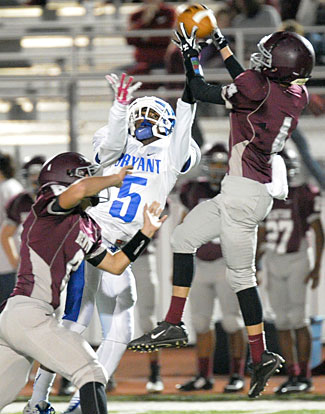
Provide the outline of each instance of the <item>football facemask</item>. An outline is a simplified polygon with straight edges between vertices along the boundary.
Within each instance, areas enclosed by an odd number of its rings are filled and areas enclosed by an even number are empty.
[[[139,141],[154,137],[163,138],[169,135],[173,130],[175,123],[175,114],[173,109],[170,104],[159,98],[155,97],[143,97],[135,100],[129,107],[128,120],[128,126],[130,134]]]

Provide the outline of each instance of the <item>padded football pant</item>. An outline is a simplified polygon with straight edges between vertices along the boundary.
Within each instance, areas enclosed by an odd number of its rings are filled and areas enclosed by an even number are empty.
[[[107,374],[104,368],[98,361],[96,354],[90,346],[80,335],[61,326],[53,314],[53,308],[43,301],[23,296],[15,296],[8,300],[7,304],[0,317],[0,410],[14,399],[26,383],[33,361],[36,360],[48,368],[70,380],[79,388],[88,383],[95,382],[106,385],[107,379]]]
[[[249,288],[256,286],[255,267],[255,260],[258,223],[264,219],[272,208],[273,200],[269,194],[265,185],[246,178],[234,176],[227,176],[223,179],[221,193],[212,199],[198,204],[185,218],[182,224],[178,225],[172,235],[172,247],[174,253],[195,253],[200,246],[220,236],[222,252],[226,262],[228,280],[232,288],[236,293]]]
[[[229,285],[226,278],[226,266],[223,258],[211,261],[196,260],[196,270],[195,275],[190,293],[189,302],[192,322],[196,333],[203,334],[212,329],[213,319],[213,311],[215,303],[217,297],[222,314],[221,322],[225,331],[230,334],[242,329],[244,325],[238,302],[237,297]]]
[[[306,300],[307,298],[307,289],[308,285],[303,282],[305,278],[311,270],[310,262],[307,249],[299,252],[289,253],[280,255],[269,251],[266,252],[264,262],[267,272],[267,289],[271,306],[275,314],[275,327],[280,330],[299,329],[310,325],[310,320],[308,316]]]

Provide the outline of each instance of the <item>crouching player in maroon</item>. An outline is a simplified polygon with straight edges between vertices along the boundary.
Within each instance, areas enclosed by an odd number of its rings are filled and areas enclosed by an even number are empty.
[[[263,312],[257,288],[255,262],[258,224],[265,218],[272,208],[273,198],[285,199],[288,192],[285,163],[278,153],[284,148],[285,142],[297,125],[300,114],[308,102],[308,93],[304,84],[309,78],[315,62],[315,55],[311,42],[295,33],[277,32],[263,38],[257,45],[259,52],[251,56],[252,69],[245,70],[234,57],[226,39],[217,27],[212,34],[212,40],[220,53],[233,82],[225,86],[207,84],[199,63],[199,49],[196,43],[196,27],[189,36],[181,23],[177,43],[183,55],[187,80],[194,100],[225,105],[230,109],[230,125],[228,170],[221,186],[221,193],[211,200],[199,204],[186,217],[183,223],[175,228],[172,239],[172,246],[174,254],[173,293],[171,303],[164,322],[146,335],[131,342],[128,348],[136,350],[150,350],[165,346],[181,346],[187,343],[187,333],[180,321],[193,278],[195,252],[203,244],[219,236],[223,255],[226,261],[228,281],[237,296],[248,335],[248,339],[253,365],[248,397],[255,398],[263,391],[269,378],[278,370],[284,361],[282,357],[267,350],[264,335]]]
[[[34,360],[72,381],[80,390],[81,407],[84,413],[99,414],[107,413],[105,387],[107,376],[105,369],[98,361],[96,354],[85,340],[80,335],[61,326],[53,313],[60,303],[60,293],[66,287],[71,272],[77,269],[84,258],[93,265],[115,274],[121,274],[130,263],[135,260],[147,245],[166,217],[159,219],[160,210],[157,201],[144,210],[144,223],[142,229],[115,255],[110,254],[101,244],[101,233],[99,225],[85,212],[86,208],[99,202],[97,193],[106,187],[121,186],[126,175],[130,173],[131,167],[125,166],[119,173],[108,176],[90,177],[98,171],[98,166],[93,165],[79,153],[67,152],[56,156],[45,163],[40,173],[39,180],[41,187],[36,200],[24,224],[20,252],[21,260],[16,287],[6,304],[0,318],[0,410],[14,400],[27,381],[29,372]]]

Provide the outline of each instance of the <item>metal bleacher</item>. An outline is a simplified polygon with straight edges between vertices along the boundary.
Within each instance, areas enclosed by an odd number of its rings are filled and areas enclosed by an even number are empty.
[[[91,136],[96,128],[106,122],[108,109],[112,100],[112,94],[104,78],[105,74],[116,71],[120,67],[133,63],[133,48],[127,45],[125,39],[132,34],[126,30],[128,15],[137,8],[140,4],[114,2],[109,4],[89,1],[80,2],[62,1],[49,1],[46,9],[33,6],[14,6],[0,7],[0,145],[19,145],[23,142],[21,136],[31,144],[39,144],[41,135],[49,142],[70,142],[70,148],[75,149],[77,140]],[[245,36],[250,34],[263,35],[267,33],[266,29],[227,29],[224,34],[233,34],[235,41],[235,51],[240,61],[244,62]],[[137,76],[137,80],[155,84],[179,82],[184,80],[184,74],[168,74],[163,70],[156,70],[149,75]],[[180,91],[176,89],[167,89],[160,85],[159,89],[138,91],[136,96],[155,94],[165,99],[180,96]],[[205,76],[208,81],[230,82],[229,76],[224,68],[205,69]],[[137,36],[160,35],[172,35],[170,30],[143,30],[137,32]],[[313,74],[313,79],[325,79],[324,67],[316,67]],[[325,26],[305,28],[309,32],[325,33]],[[325,86],[309,87],[312,92],[325,94]],[[207,133],[215,127],[208,119],[203,123]],[[215,7],[216,2],[211,2],[210,7]]]

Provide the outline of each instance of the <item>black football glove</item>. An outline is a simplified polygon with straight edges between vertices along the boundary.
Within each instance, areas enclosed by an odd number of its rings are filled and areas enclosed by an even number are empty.
[[[181,50],[184,60],[184,64],[186,72],[186,75],[189,80],[196,76],[203,76],[203,72],[199,63],[199,55],[200,47],[196,43],[196,33],[199,27],[194,26],[191,32],[190,37],[187,33],[184,24],[180,22],[180,32],[175,31],[175,34],[178,40],[171,40]]]
[[[211,34],[211,38],[213,43],[218,51],[219,51],[228,45],[228,41],[227,40],[221,32],[219,28],[217,27],[216,27]]]

